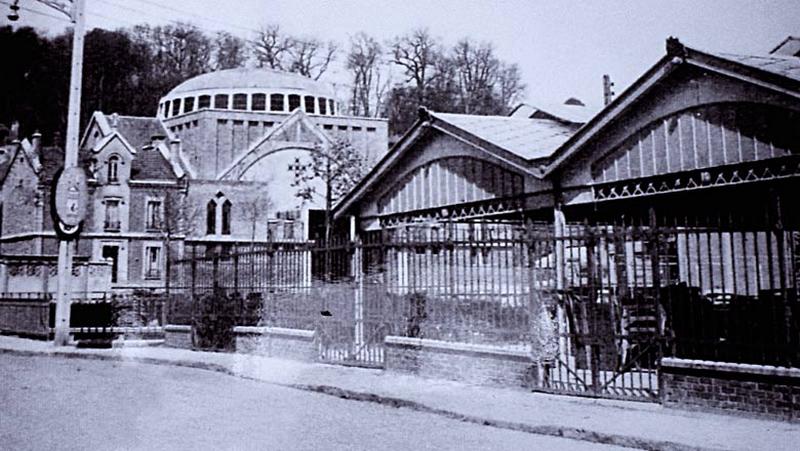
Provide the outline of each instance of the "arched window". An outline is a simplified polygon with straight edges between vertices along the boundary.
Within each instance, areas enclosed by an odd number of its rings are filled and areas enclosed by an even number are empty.
[[[301,99],[301,95],[291,94],[288,97],[289,107],[289,111],[291,112],[300,107]]]
[[[116,183],[119,181],[118,176],[118,169],[120,161],[120,157],[116,155],[112,155],[108,160],[107,165],[107,181],[110,183]]]
[[[207,205],[206,220],[206,232],[208,235],[212,235],[216,233],[216,209],[217,205],[215,200],[211,199]]]
[[[271,94],[270,99],[270,111],[284,111],[284,94]]]
[[[200,95],[198,99],[198,109],[209,108],[211,103],[211,96],[209,95]]]
[[[223,235],[231,235],[231,211],[232,205],[230,201],[226,199],[222,206],[222,216],[221,218],[222,222],[221,226],[222,230],[221,231]]]
[[[315,114],[315,98],[312,96],[305,96],[304,98],[304,102],[305,112],[311,114]]]

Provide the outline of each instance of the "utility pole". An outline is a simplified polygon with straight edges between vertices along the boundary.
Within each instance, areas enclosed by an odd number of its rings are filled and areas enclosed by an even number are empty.
[[[71,17],[75,25],[74,29],[71,62],[71,68],[64,169],[78,166],[78,157],[80,109],[82,80],[82,72],[85,26],[85,0],[73,0]],[[69,332],[71,301],[72,290],[70,286],[72,277],[73,257],[75,250],[75,241],[61,237],[59,244],[58,269],[58,289],[56,299],[55,332],[55,346],[62,346],[67,345],[70,339]]]
[[[614,83],[611,80],[609,75],[605,74],[603,77],[603,85],[604,105],[610,104],[613,100],[615,93],[613,90]]]

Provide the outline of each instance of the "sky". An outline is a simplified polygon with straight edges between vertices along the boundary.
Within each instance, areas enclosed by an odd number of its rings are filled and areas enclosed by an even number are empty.
[[[263,24],[278,23],[289,33],[347,42],[349,37],[361,30],[382,41],[424,26],[449,45],[463,37],[492,42],[501,59],[519,65],[527,86],[525,100],[534,104],[560,103],[570,97],[576,97],[593,107],[602,105],[602,75],[608,73],[615,84],[615,92],[620,93],[664,55],[666,37],[675,36],[688,46],[703,50],[745,54],[765,54],[789,35],[800,36],[800,0],[668,0],[654,1],[588,0],[582,1],[534,0],[238,0],[88,0],[88,27],[114,29],[144,22],[154,25],[180,21],[192,22],[208,31],[225,30],[248,39]],[[70,24],[57,13],[33,0],[20,0],[21,18],[14,26],[32,26],[51,33],[60,33]],[[342,83],[346,77],[340,61],[325,78],[332,82]],[[392,77],[399,81],[403,75],[395,68]],[[6,11],[9,0],[0,0],[0,8]],[[9,23],[3,12],[3,24]]]

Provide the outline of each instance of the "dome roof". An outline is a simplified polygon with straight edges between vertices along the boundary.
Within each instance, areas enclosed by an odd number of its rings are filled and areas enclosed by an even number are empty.
[[[203,74],[186,80],[171,90],[165,97],[171,97],[197,91],[223,89],[227,90],[240,88],[255,89],[263,89],[267,91],[283,91],[294,90],[315,95],[333,97],[333,93],[329,85],[297,74],[261,68],[238,68],[217,71]]]

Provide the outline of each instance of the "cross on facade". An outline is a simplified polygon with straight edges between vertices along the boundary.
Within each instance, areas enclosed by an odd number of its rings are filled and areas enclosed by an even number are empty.
[[[296,178],[300,178],[300,174],[307,166],[306,164],[302,164],[299,157],[296,157],[293,163],[290,163],[288,167],[289,170],[294,172]]]

